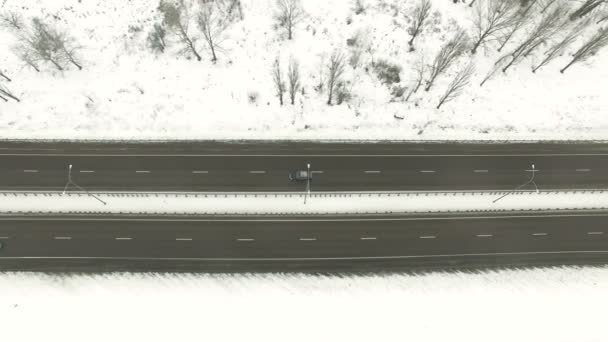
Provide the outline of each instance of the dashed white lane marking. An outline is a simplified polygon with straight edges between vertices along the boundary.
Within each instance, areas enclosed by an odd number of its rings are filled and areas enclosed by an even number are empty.
[[[576,172],[589,172],[592,170],[588,169],[576,169]]]
[[[138,170],[134,172],[138,173],[151,173],[151,171],[145,170]]]
[[[434,173],[437,171],[433,170],[421,170],[418,172],[423,173]]]
[[[73,237],[65,236],[57,236],[53,238],[56,240],[71,240],[72,238]]]
[[[25,173],[37,173],[40,171],[31,169],[27,169],[22,171]]]
[[[587,232],[588,235],[601,235],[604,233],[602,232]]]
[[[531,235],[536,236],[545,236],[549,234],[545,233],[534,233]]]
[[[93,170],[81,170],[78,172],[83,173],[95,173],[95,171]]]
[[[206,171],[192,171],[193,174],[207,174],[210,172]]]
[[[360,240],[375,240],[378,238],[374,237],[361,237]]]
[[[369,174],[379,174],[382,172],[378,170],[367,170],[365,171],[364,172],[364,173]]]
[[[250,174],[266,174],[266,171],[260,171],[262,170],[258,171],[254,170],[255,171],[249,171]]]
[[[311,173],[316,174],[322,174],[325,172],[323,171],[311,171]]]
[[[132,238],[130,237],[115,237],[115,240],[132,240]]]
[[[421,236],[418,238],[423,239],[434,239],[437,237],[435,236]]]
[[[252,238],[251,238],[237,238],[236,240],[240,242],[251,242],[256,240]]]
[[[301,238],[298,240],[303,241],[315,241],[318,239],[314,238]]]
[[[194,239],[190,238],[176,238],[176,241],[191,241]]]
[[[487,237],[491,237],[494,235],[490,234],[478,234],[477,237],[485,238]]]
[[[487,173],[490,171],[486,170],[474,170],[474,173]]]
[[[529,170],[525,170],[525,172],[535,172],[536,173],[541,171],[537,169],[531,170],[533,169],[527,169]]]
[[[0,239],[9,239],[9,237],[5,236],[0,236]]]

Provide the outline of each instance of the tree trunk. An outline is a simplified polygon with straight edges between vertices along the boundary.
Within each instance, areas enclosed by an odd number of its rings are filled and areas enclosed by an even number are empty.
[[[9,78],[9,77],[4,74],[5,73],[0,72],[0,76],[4,78],[9,82],[13,81]]]
[[[210,45],[210,47],[212,54],[212,62],[215,64],[217,62],[217,58],[214,45],[212,42],[208,45]]]
[[[4,95],[10,98],[16,100],[14,101],[20,102],[20,99],[10,93],[5,91],[1,91],[3,95]]]
[[[578,60],[575,56],[575,58],[573,58],[571,62],[562,69],[561,68],[560,73],[562,73],[562,74],[571,66]]]
[[[82,70],[83,69],[81,65],[76,62],[73,58],[69,58],[70,62],[76,66],[79,70]]]
[[[5,100],[3,101],[8,102],[8,99],[7,99],[2,96],[0,96],[0,99]]]
[[[62,71],[64,70],[57,62],[52,59],[49,59],[50,62],[55,65],[58,70]]]

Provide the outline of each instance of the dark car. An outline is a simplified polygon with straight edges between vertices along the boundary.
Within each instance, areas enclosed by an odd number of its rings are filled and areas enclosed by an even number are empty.
[[[312,174],[310,173],[306,170],[300,170],[289,173],[289,177],[290,181],[297,181],[295,182],[302,181],[307,181],[312,179]]]

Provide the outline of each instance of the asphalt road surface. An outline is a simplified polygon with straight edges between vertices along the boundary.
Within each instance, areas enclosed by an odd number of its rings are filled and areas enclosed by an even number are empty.
[[[387,143],[353,144],[284,142],[280,143],[244,142],[237,143],[215,142],[189,143],[185,142],[137,144],[127,143],[32,143],[0,142],[0,189],[62,190],[67,180],[68,165],[73,165],[73,181],[89,190],[146,191],[302,191],[306,184],[289,182],[288,172],[303,169],[310,163],[313,172],[312,191],[454,190],[500,190],[511,189],[531,179],[533,163],[536,183],[542,189],[605,188],[608,184],[608,144],[503,144]]]
[[[287,220],[253,219],[216,220],[210,219],[170,219],[148,218],[134,219],[114,218],[1,218],[0,223],[0,270],[71,271],[234,271],[290,271],[335,272],[428,269],[439,267],[475,267],[544,264],[608,263],[608,227],[605,223],[608,214],[589,214],[462,217],[338,217],[330,219],[296,218]]]

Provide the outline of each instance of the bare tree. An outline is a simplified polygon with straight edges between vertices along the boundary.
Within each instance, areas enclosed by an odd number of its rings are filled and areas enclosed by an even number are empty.
[[[537,0],[534,0],[522,5],[515,15],[515,18],[512,24],[507,31],[503,36],[499,37],[500,43],[498,50],[499,53],[515,34],[517,32],[528,23],[531,21],[531,12],[533,7]]]
[[[412,36],[408,43],[410,47],[410,51],[414,51],[414,40],[424,28],[430,15],[431,11],[431,4],[430,0],[420,0],[414,10],[412,26],[408,30],[409,34]]]
[[[345,70],[345,58],[343,53],[339,51],[333,51],[335,52],[331,55],[328,67],[328,78],[327,82],[328,86],[328,99],[327,104],[332,106],[332,100],[334,94],[338,88],[338,85],[343,84],[343,77]]]
[[[152,30],[148,35],[147,40],[149,45],[152,50],[164,53],[167,46],[166,41],[166,30],[161,24],[155,23]]]
[[[8,81],[9,82],[13,81],[5,74],[0,70],[0,77],[1,77]]]
[[[305,17],[305,13],[302,7],[301,0],[276,0],[277,4],[277,8],[276,19],[278,21],[278,25],[285,28],[287,31],[289,41],[293,38],[293,31],[296,25]]]
[[[468,84],[473,73],[475,69],[473,62],[470,62],[466,67],[457,74],[449,85],[436,108],[439,109],[444,104],[452,100],[461,94],[462,91]]]
[[[550,62],[555,58],[559,56],[564,52],[566,48],[570,46],[579,36],[590,23],[589,19],[582,22],[577,25],[572,29],[557,43],[550,48],[544,55],[545,56],[539,64],[531,70],[533,73]]]
[[[27,65],[33,68],[36,72],[40,72],[38,64],[39,60],[37,53],[30,48],[30,46],[23,41],[16,45],[13,49],[14,53]]]
[[[541,8],[540,12],[541,14],[545,12],[548,8],[558,0],[544,0],[540,2]]]
[[[581,6],[570,15],[570,20],[575,20],[583,17],[601,5],[601,4],[606,2],[606,0],[586,0]]]
[[[585,60],[594,55],[602,48],[608,44],[608,28],[605,27],[601,29],[578,49],[574,54],[571,62],[566,65],[560,72],[563,73],[570,67],[574,64]]]
[[[9,29],[19,31],[26,27],[22,15],[16,12],[8,11],[10,12],[5,12],[0,15],[0,26],[5,27]]]
[[[281,107],[284,103],[284,95],[286,91],[286,86],[282,76],[279,57],[277,57],[273,63],[272,72],[274,86],[277,93],[276,94],[279,99]]]
[[[31,32],[20,37],[20,42],[16,49],[21,52],[20,57],[29,64],[35,65],[35,61],[41,61],[48,62],[55,66],[60,71],[64,70],[63,62],[66,60],[65,51],[65,45],[60,34],[50,28],[37,17],[32,20],[32,27]]]
[[[430,70],[430,75],[426,85],[425,91],[429,91],[434,83],[437,77],[444,73],[465,51],[467,48],[469,40],[464,30],[459,29],[452,39],[445,44],[436,56]]]
[[[522,57],[526,57],[530,52],[541,44],[549,39],[565,25],[564,17],[567,12],[566,6],[558,6],[543,16],[536,26],[532,29],[524,41],[511,53],[512,59],[501,71],[505,72],[512,66],[518,62]]]
[[[6,97],[10,98],[18,102],[20,102],[20,99],[13,94],[9,89],[2,84],[0,82],[0,96],[2,96],[6,101]]]
[[[480,84],[481,88],[485,83],[493,78],[508,62],[511,57],[510,55],[505,55],[500,58],[497,62],[495,62],[493,67],[484,78]]]
[[[415,77],[413,83],[413,84],[404,101],[406,102],[409,101],[410,97],[418,91],[422,84],[424,79],[424,76],[426,72],[426,68],[423,55],[422,54],[420,58],[418,61],[415,65],[414,71],[415,73]]]
[[[184,52],[189,51],[196,57],[198,61],[202,60],[195,46],[196,38],[190,35],[189,31],[190,17],[190,7],[182,0],[180,0],[176,3],[169,0],[161,0],[159,7],[158,7],[163,16],[163,23],[175,34],[185,47],[182,51]]]
[[[230,22],[226,20],[218,13],[214,9],[211,3],[202,4],[202,7],[198,15],[197,20],[198,25],[203,34],[203,36],[211,53],[212,57],[211,62],[216,63],[217,61],[217,53],[221,48],[221,44],[224,39],[223,35],[225,30],[227,29]]]
[[[479,2],[476,7],[473,21],[475,29],[475,42],[471,52],[475,54],[480,45],[500,32],[514,25],[518,19],[515,3],[509,0],[487,0]]]
[[[301,88],[301,79],[299,67],[299,62],[292,56],[290,59],[288,69],[288,74],[289,92],[291,104],[294,105],[295,101],[296,95]]]

